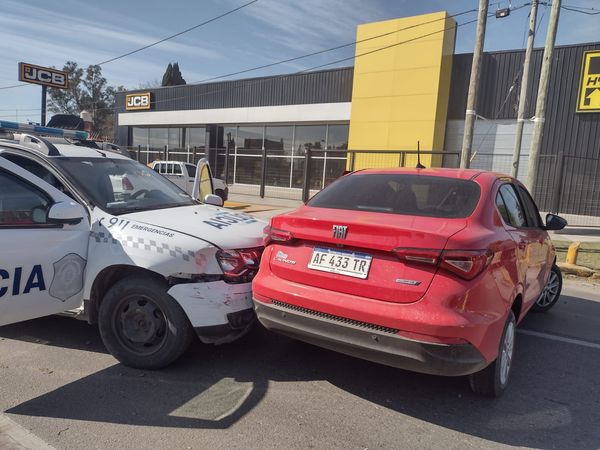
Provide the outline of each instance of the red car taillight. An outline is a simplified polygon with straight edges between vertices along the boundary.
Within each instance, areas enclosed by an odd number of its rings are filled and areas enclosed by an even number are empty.
[[[471,251],[451,250],[447,250],[442,253],[442,257],[440,267],[445,269],[465,279],[470,280],[474,278],[482,272],[491,262],[493,254],[490,250],[477,250]]]
[[[488,266],[491,261],[493,254],[490,250],[450,250],[407,248],[397,248],[393,252],[400,260],[409,263],[418,263],[441,268],[461,277],[467,280],[471,280],[481,273]]]
[[[293,241],[294,237],[292,233],[288,231],[274,228],[269,225],[263,229],[263,241],[264,247],[272,243],[289,243]]]
[[[216,255],[217,260],[223,272],[223,277],[226,282],[235,283],[240,283],[252,281],[258,270],[261,256],[263,251],[262,247],[258,248],[231,250],[219,250]]]

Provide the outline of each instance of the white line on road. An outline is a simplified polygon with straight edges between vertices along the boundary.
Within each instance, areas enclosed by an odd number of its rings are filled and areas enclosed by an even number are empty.
[[[529,330],[522,329],[518,329],[518,333],[537,337],[573,344],[596,349],[600,349],[600,344],[598,343],[592,342],[571,338],[564,337],[545,333]]]

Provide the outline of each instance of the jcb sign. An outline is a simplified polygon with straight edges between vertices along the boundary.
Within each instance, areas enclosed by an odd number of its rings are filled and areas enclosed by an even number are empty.
[[[24,82],[31,83],[62,89],[68,89],[68,73],[63,71],[58,70],[21,62],[19,65],[19,80]]]
[[[151,109],[151,93],[148,92],[144,93],[126,94],[126,110],[147,110]]]

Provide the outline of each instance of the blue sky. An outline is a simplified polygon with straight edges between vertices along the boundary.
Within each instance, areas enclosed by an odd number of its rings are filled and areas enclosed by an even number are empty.
[[[103,66],[103,74],[110,84],[134,88],[149,82],[160,80],[168,63],[178,61],[184,77],[188,83],[320,50],[353,41],[357,24],[445,10],[452,14],[478,7],[478,0],[259,0],[258,2],[220,20],[147,50]],[[66,60],[73,60],[84,66],[108,59],[180,31],[242,4],[247,0],[157,1],[153,0],[41,1],[2,0],[0,19],[0,87],[17,84],[17,63],[21,61],[47,66],[62,67]],[[503,20],[489,18],[485,46],[485,51],[522,48],[529,7],[524,7]],[[39,121],[40,86],[31,85],[14,89],[0,90],[0,119]],[[600,15],[593,16],[562,10],[558,30],[557,45],[600,41]],[[353,46],[336,51],[240,76],[245,77],[294,72],[353,55]],[[455,52],[460,53],[472,52],[476,24],[459,27]],[[541,6],[538,16],[541,20],[535,46],[543,46],[550,7]],[[600,8],[600,0],[563,0],[564,5]],[[508,6],[508,1],[492,2],[489,10]],[[476,18],[476,12],[456,18],[459,23]],[[522,5],[527,0],[512,0],[513,7]],[[352,65],[350,61],[340,65]]]

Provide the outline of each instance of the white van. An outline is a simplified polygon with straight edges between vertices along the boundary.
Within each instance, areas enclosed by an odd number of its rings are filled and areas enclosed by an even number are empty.
[[[251,293],[251,281],[257,271],[262,249],[262,231],[265,224],[255,218],[208,204],[222,204],[221,199],[213,195],[211,175],[206,161],[200,161],[194,191],[204,202],[195,200],[148,167],[122,155],[29,134],[14,134],[13,139],[0,139],[0,271],[0,326],[57,313],[67,314],[98,324],[105,346],[117,359],[129,366],[150,369],[164,367],[185,352],[195,333],[205,343],[226,343],[243,336],[254,320]],[[38,127],[0,121],[0,130],[35,132]],[[81,133],[43,128],[40,132],[81,138]]]

